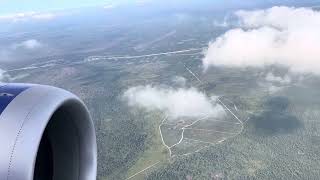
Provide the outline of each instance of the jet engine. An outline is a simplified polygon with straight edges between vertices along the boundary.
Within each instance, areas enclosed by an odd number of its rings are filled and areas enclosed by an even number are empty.
[[[0,180],[92,180],[96,179],[97,160],[97,151],[95,131],[94,126],[87,109],[83,102],[77,97],[71,93],[61,89],[48,86],[29,84],[0,84]]]

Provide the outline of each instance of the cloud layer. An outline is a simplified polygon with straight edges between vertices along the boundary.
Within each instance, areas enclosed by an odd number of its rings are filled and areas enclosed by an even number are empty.
[[[285,88],[290,86],[293,80],[290,75],[291,74],[280,75],[276,74],[271,71],[265,74],[264,75],[264,81],[258,82],[260,86],[268,90],[269,94],[273,94],[278,92],[284,89]]]
[[[28,39],[30,40],[26,40],[20,43],[16,44],[13,45],[13,49],[22,48],[32,50],[39,48],[43,46],[42,43],[41,44],[38,40],[34,39]]]
[[[127,100],[129,106],[136,106],[144,108],[150,111],[154,110],[158,110],[166,112],[170,118],[191,117],[200,117],[207,116],[216,117],[223,116],[225,113],[223,107],[212,100],[204,94],[193,88],[187,89],[181,88],[177,89],[156,87],[150,86],[137,86],[129,89],[125,92],[123,97]]]
[[[320,74],[320,16],[320,12],[306,8],[274,7],[266,10],[246,11],[239,11],[235,13],[239,20],[239,28],[229,30],[214,41],[210,43],[203,59],[203,64],[205,69],[211,66],[248,67],[262,67],[266,65],[277,64],[289,67],[291,71],[304,73],[308,72]]]
[[[8,45],[6,44],[1,44],[0,47],[0,62],[11,62],[19,60],[23,60],[36,58],[44,55],[48,55],[50,52],[49,46],[35,39],[26,39],[26,40],[19,42],[13,43]]]
[[[6,15],[2,15],[0,16],[0,20],[5,21],[11,21],[15,22],[25,20],[31,20],[29,19],[38,20],[49,20],[54,18],[57,17],[57,14],[53,13],[49,13],[31,12],[25,12],[23,13],[19,13]]]
[[[181,76],[175,76],[172,80],[173,83],[179,86],[185,87],[184,86],[186,85],[187,79]]]
[[[6,72],[5,70],[1,69],[0,70],[0,82],[9,82],[11,80],[11,76],[7,73]]]
[[[271,72],[269,72],[266,76],[265,80],[268,82],[281,84],[282,85],[286,85],[291,83],[291,79],[289,75],[284,75],[283,77],[275,75]]]
[[[0,70],[0,82],[2,82],[4,78],[4,75],[5,71],[1,69]]]

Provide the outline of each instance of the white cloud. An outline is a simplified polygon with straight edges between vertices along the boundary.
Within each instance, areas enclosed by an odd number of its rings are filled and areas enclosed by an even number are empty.
[[[175,76],[172,80],[176,85],[181,86],[185,86],[187,81],[186,78],[185,78],[181,76]]]
[[[136,2],[135,0],[136,4],[141,6],[146,5],[152,2],[152,0],[136,0]]]
[[[227,28],[228,27],[232,26],[234,23],[231,16],[229,15],[231,14],[227,14],[221,21],[221,19],[217,19],[213,21],[213,25],[217,27]]]
[[[32,16],[33,19],[45,20],[49,20],[54,18],[58,16],[57,15],[53,13],[39,13]]]
[[[4,75],[5,71],[1,69],[0,70],[0,82],[2,82],[4,78]]]
[[[11,77],[9,76],[11,75],[7,74],[5,70],[1,69],[0,70],[0,82],[7,81],[9,81]]]
[[[225,112],[222,106],[213,101],[214,100],[204,94],[193,88],[186,89],[182,88],[177,89],[148,86],[137,86],[129,89],[125,92],[123,97],[127,100],[129,106],[136,106],[140,107],[145,108],[150,111],[154,110],[158,110],[166,112],[170,118],[189,117],[202,117],[207,115],[212,117],[216,117],[223,116]]]
[[[114,9],[116,6],[116,4],[108,4],[102,7],[105,9]]]
[[[284,85],[289,84],[291,83],[291,79],[289,75],[282,76],[284,77],[274,75],[272,72],[269,72],[266,76],[266,81],[273,83],[278,83]]]
[[[17,21],[33,19],[38,20],[49,20],[54,18],[57,17],[57,14],[53,13],[48,13],[50,12],[45,13],[33,12],[26,12],[22,13],[18,13],[14,14],[2,15],[0,16],[0,20],[10,21],[17,22]]]
[[[228,22],[229,21],[223,20],[225,21],[221,21],[215,20],[214,22],[213,20],[213,25],[217,27],[221,27],[225,28],[229,26],[230,26]]]
[[[45,55],[52,53],[54,51],[48,45],[43,43],[38,40],[34,39],[28,39],[23,41],[14,43],[7,45],[4,44],[0,46],[0,62],[11,62],[19,60],[24,60],[37,58],[42,56]]]
[[[236,12],[235,14],[239,19],[242,26],[251,28],[255,28],[265,26],[269,26],[281,29],[298,29],[305,28],[301,26],[316,27],[320,25],[319,18],[320,20],[320,12],[316,11],[309,8],[297,8],[281,6],[281,7],[276,6],[271,8],[262,10],[249,11],[245,11],[241,10]]]
[[[15,81],[22,79],[30,75],[28,74],[19,74],[15,76],[13,76],[13,77],[8,75],[8,81],[12,82]]]
[[[265,77],[265,82],[261,82],[259,83],[263,88],[267,89],[268,93],[270,94],[274,94],[281,91],[290,85],[292,81],[291,77],[287,74],[282,76],[276,75],[272,72],[268,72]]]
[[[284,87],[274,86],[275,85],[270,85],[269,87],[268,85],[268,90],[269,94],[274,94],[282,90],[283,88]]]
[[[212,65],[217,66],[242,67],[262,67],[266,65],[275,64],[283,65],[289,67],[292,72],[308,72],[320,74],[320,24],[320,12],[311,9],[303,8],[274,7],[266,10],[246,11],[239,11],[235,13],[241,24],[239,28],[233,29],[228,31],[219,37],[214,41],[209,43],[209,46],[205,53],[203,60],[203,64],[205,69]]]
[[[14,49],[21,48],[27,49],[31,50],[39,48],[43,46],[42,43],[41,44],[38,40],[34,39],[29,39],[17,44],[14,44],[13,47]]]

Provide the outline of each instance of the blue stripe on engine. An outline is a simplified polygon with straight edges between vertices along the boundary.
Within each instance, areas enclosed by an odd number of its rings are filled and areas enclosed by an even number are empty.
[[[0,114],[1,114],[14,98],[20,94],[20,93],[29,88],[29,86],[19,85],[15,85],[8,84],[0,86]]]

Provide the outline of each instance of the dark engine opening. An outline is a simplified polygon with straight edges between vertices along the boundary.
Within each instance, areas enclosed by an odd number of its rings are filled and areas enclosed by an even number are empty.
[[[46,130],[41,141],[38,152],[36,161],[36,165],[34,175],[34,179],[37,180],[42,180],[46,179],[48,180],[52,180],[53,174],[53,157],[51,144],[47,134],[47,132]]]
[[[54,113],[47,126],[44,133],[38,150],[36,162],[34,172],[34,180],[79,180],[79,172],[80,168],[79,163],[79,152],[80,148],[79,141],[79,133],[76,126],[75,122],[77,115],[71,113],[72,108],[67,105],[63,105]]]

